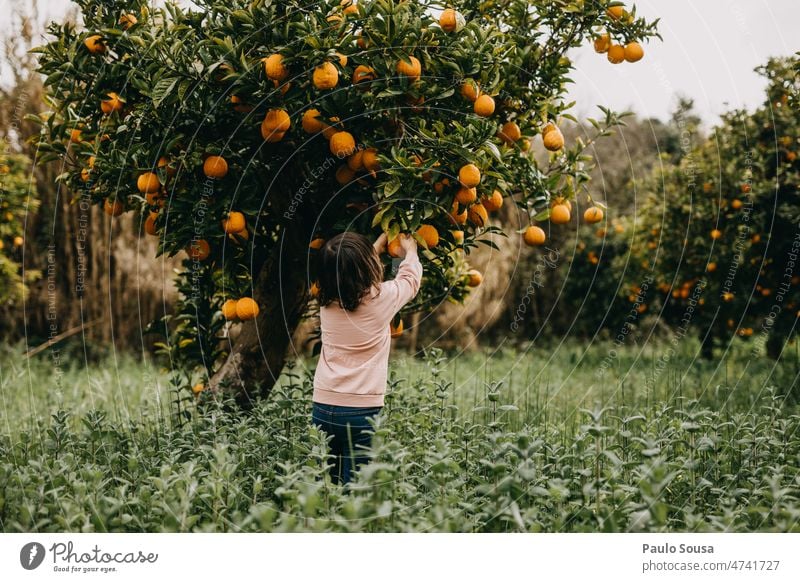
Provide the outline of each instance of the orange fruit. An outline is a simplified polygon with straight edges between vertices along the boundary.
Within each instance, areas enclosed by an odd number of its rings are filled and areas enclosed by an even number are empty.
[[[610,18],[614,20],[618,20],[623,17],[625,11],[623,6],[615,6],[607,9],[607,13]]]
[[[124,207],[123,203],[119,200],[115,200],[112,202],[107,198],[104,203],[104,212],[109,215],[115,217],[121,215],[124,211]]]
[[[317,237],[310,242],[309,247],[310,248],[315,250],[319,250],[324,245],[325,241],[326,240],[320,237]]]
[[[551,208],[550,221],[554,224],[559,224],[559,225],[568,223],[571,219],[571,215],[569,207],[565,204],[556,204]]]
[[[726,302],[731,302],[734,298],[734,294],[730,292],[724,292],[722,295],[723,300]]]
[[[301,124],[303,129],[306,133],[313,134],[320,132],[325,128],[325,124],[320,119],[321,114],[319,110],[313,108],[308,110],[303,114]]]
[[[446,185],[443,180],[442,180],[435,182],[433,186],[434,190],[437,194],[441,194],[444,190]]]
[[[439,24],[443,31],[448,33],[456,31],[458,20],[458,14],[455,10],[451,8],[447,8],[440,13]]]
[[[157,162],[157,169],[164,169],[165,173],[169,176],[173,176],[177,173],[177,169],[171,165],[171,160],[165,156],[161,156]]]
[[[459,214],[458,209],[459,204],[457,199],[453,201],[450,213],[455,222],[462,225],[465,224],[468,218],[468,211],[465,209]]]
[[[192,391],[195,396],[199,396],[205,389],[205,385],[201,383],[199,383],[192,386]]]
[[[147,193],[146,192],[145,197],[146,203],[151,206],[156,205],[163,206],[164,202],[164,198],[162,196],[162,191],[155,192]]]
[[[149,235],[156,235],[157,233],[155,222],[158,216],[157,212],[150,212],[148,216],[145,220],[144,227],[145,232]]]
[[[82,140],[82,131],[76,128],[70,131],[70,134],[69,141],[73,143],[80,143]]]
[[[539,246],[545,243],[546,237],[545,231],[541,228],[537,226],[533,225],[527,228],[524,234],[524,241],[526,245],[531,246]]]
[[[203,171],[206,177],[210,178],[219,179],[223,178],[228,172],[228,162],[221,156],[213,155],[206,158],[203,165]]]
[[[429,250],[437,246],[439,242],[439,234],[437,230],[434,226],[426,224],[422,224],[417,231],[417,233],[425,242]]]
[[[477,187],[481,180],[481,174],[479,168],[475,165],[470,163],[463,166],[459,169],[459,181],[463,187],[470,188]]]
[[[471,269],[466,275],[468,279],[467,284],[470,287],[475,287],[479,286],[482,282],[483,278],[481,272],[475,269]]]
[[[279,54],[274,54],[264,59],[265,72],[268,78],[278,82],[285,80],[288,76],[289,72],[283,63],[284,57]]]
[[[368,82],[373,80],[376,78],[376,74],[373,68],[365,65],[358,65],[355,69],[353,74],[352,81],[353,84],[358,84]]]
[[[249,240],[249,232],[245,229],[240,232],[228,234],[228,238],[238,245],[239,245],[244,241]]]
[[[222,313],[226,320],[232,321],[238,319],[237,312],[237,300],[233,299],[227,299],[223,304],[221,309]]]
[[[237,112],[242,113],[248,113],[253,110],[253,106],[247,104],[244,99],[236,95],[231,95],[230,102],[234,105],[233,109]]]
[[[486,209],[481,203],[477,203],[472,205],[468,209],[468,217],[471,222],[477,227],[481,227],[485,226],[488,222],[488,214]]]
[[[474,103],[474,107],[473,108],[476,115],[483,117],[489,117],[494,113],[495,107],[494,99],[490,95],[483,94],[478,96]]]
[[[266,133],[271,134],[275,132],[283,133],[288,131],[291,127],[291,120],[289,115],[284,109],[270,109],[265,116],[261,126],[262,136]]]
[[[346,164],[342,164],[337,170],[335,174],[336,181],[341,185],[346,185],[350,183],[355,176],[355,172]]]
[[[377,150],[374,148],[369,148],[364,150],[361,156],[361,160],[364,168],[369,171],[374,173],[376,171],[380,168],[380,164],[379,160],[377,156]]]
[[[124,30],[127,30],[138,22],[136,16],[130,13],[122,14],[119,19],[118,22]]]
[[[502,207],[503,203],[503,198],[502,193],[498,190],[494,190],[490,196],[486,196],[482,197],[481,202],[488,212],[494,212],[498,210]]]
[[[334,88],[338,84],[339,74],[338,69],[331,62],[326,62],[314,68],[313,77],[313,82],[315,87],[320,90],[325,90]]]
[[[396,338],[400,337],[403,333],[404,329],[403,321],[399,319],[397,326],[390,322],[390,335],[392,338]]]
[[[203,261],[209,257],[210,253],[210,245],[205,239],[199,239],[198,240],[190,242],[186,250],[188,255],[192,260]]]
[[[625,47],[621,45],[613,45],[609,47],[607,53],[607,57],[609,61],[613,64],[618,64],[622,63],[625,59]]]
[[[454,230],[450,231],[453,237],[455,244],[463,244],[464,238],[464,232],[460,230]]]
[[[602,209],[598,207],[589,207],[584,213],[584,221],[589,224],[594,224],[599,222],[603,220],[604,214]]]
[[[400,243],[402,235],[398,235],[388,243],[387,247],[387,251],[389,255],[395,258],[401,258],[402,248]]]
[[[256,318],[259,312],[259,305],[251,298],[245,297],[239,299],[236,303],[236,313],[239,320],[246,321],[251,320]]]
[[[553,152],[556,152],[560,150],[564,147],[565,140],[563,135],[559,128],[552,124],[548,124],[543,131],[543,143],[546,149]]]
[[[87,182],[90,180],[91,174],[91,169],[89,168],[82,168],[80,175],[80,177],[83,182]]]
[[[151,172],[146,172],[139,175],[137,182],[137,187],[142,194],[157,192],[160,190],[162,185],[157,175]]]
[[[552,202],[551,207],[554,206],[558,204],[562,204],[566,205],[569,210],[572,211],[572,206],[571,201],[563,197],[556,197]]]
[[[344,158],[354,153],[356,146],[354,138],[349,132],[343,131],[339,131],[334,133],[330,140],[329,147],[331,153],[339,158]]]
[[[733,199],[731,203],[731,207],[735,210],[737,210],[741,208],[743,204],[740,199]]]
[[[626,45],[624,49],[624,56],[625,60],[632,63],[637,62],[642,59],[644,55],[644,51],[642,46],[637,42],[631,42]]]
[[[282,141],[285,136],[285,132],[273,132],[264,138],[266,143],[276,143]],[[262,137],[263,135],[263,128],[262,130]]]
[[[285,95],[291,87],[293,83],[289,82],[282,83],[276,80],[273,80],[273,85],[275,89],[279,91],[281,95]]]
[[[312,298],[316,298],[319,294],[320,289],[318,284],[315,280],[311,285],[309,289],[309,293]]]
[[[102,100],[100,106],[103,113],[107,115],[113,112],[122,110],[123,104],[118,94],[114,92],[107,93],[108,99]]]
[[[748,193],[751,191],[751,187],[748,183],[745,183],[740,186],[742,193]]]
[[[84,40],[84,44],[88,50],[92,54],[101,54],[106,51],[106,47],[101,35],[91,35]]]
[[[477,192],[475,188],[471,188],[461,187],[457,193],[455,198],[460,204],[465,206],[470,204],[474,202],[477,198]]]
[[[517,141],[522,137],[521,131],[518,125],[514,121],[509,121],[504,124],[498,133],[499,138],[508,145],[511,145]]]
[[[396,70],[398,74],[405,76],[414,81],[418,80],[421,75],[422,70],[420,61],[415,56],[409,56],[407,60],[401,58],[396,65]]]
[[[712,240],[717,240],[722,237],[722,232],[718,229],[713,229],[710,233]]]
[[[236,234],[246,230],[246,220],[242,212],[234,211],[228,214],[227,218],[222,220],[222,228],[226,234]]]
[[[348,158],[347,163],[348,167],[355,172],[363,168],[363,150],[357,151]]]
[[[341,67],[343,67],[347,66],[348,62],[348,57],[345,55],[337,51],[336,53],[335,53],[338,58],[339,63]]]
[[[340,5],[343,9],[343,13],[347,15],[358,14],[358,7],[354,0],[341,0]]]
[[[461,86],[460,92],[463,97],[470,101],[475,102],[480,94],[479,86],[474,80],[470,79],[466,79]]]
[[[606,53],[611,45],[611,39],[610,34],[605,33],[595,38],[594,43],[594,49],[596,52],[601,54]]]

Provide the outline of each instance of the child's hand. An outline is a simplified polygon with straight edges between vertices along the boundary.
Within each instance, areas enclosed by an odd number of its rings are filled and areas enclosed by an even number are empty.
[[[408,235],[401,235],[400,241],[400,245],[403,251],[404,258],[410,251],[416,254],[418,246],[416,240],[412,236]]]
[[[378,255],[383,254],[387,249],[387,234],[384,232],[377,238],[373,245]]]

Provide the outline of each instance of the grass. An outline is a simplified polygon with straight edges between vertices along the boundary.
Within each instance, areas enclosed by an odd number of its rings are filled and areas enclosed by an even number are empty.
[[[303,361],[289,368],[272,397],[247,415],[226,413],[212,404],[186,422],[170,412],[173,399],[166,372],[122,354],[90,366],[62,365],[55,374],[52,359],[24,362],[6,356],[0,374],[0,528],[11,531],[800,531],[800,415],[787,396],[795,391],[797,360],[795,351],[776,365],[738,342],[716,362],[695,361],[696,346],[686,340],[671,353],[666,344],[637,348],[573,343],[525,349],[447,355],[433,349],[425,358],[395,357],[387,405],[376,429],[371,464],[361,471],[354,485],[344,489],[327,480],[324,438],[309,422],[311,375]]]

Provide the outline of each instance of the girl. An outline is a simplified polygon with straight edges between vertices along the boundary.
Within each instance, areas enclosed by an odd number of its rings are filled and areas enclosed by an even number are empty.
[[[332,438],[331,445],[334,462],[331,472],[334,483],[348,483],[357,467],[367,461],[364,449],[371,445],[370,420],[380,412],[384,402],[390,344],[390,323],[395,314],[418,293],[423,270],[417,254],[417,245],[413,238],[401,235],[400,246],[403,259],[394,280],[383,282],[383,268],[379,255],[386,250],[387,238],[383,233],[373,245],[364,235],[346,232],[330,239],[322,248],[318,257],[319,295],[322,348],[314,380],[313,405],[313,422]]]

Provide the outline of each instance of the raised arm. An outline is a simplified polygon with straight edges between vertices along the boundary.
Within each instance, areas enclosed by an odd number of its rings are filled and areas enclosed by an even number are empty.
[[[417,244],[413,237],[406,236],[401,239],[401,247],[405,254],[402,262],[399,267],[397,274],[393,282],[397,288],[397,294],[391,315],[392,316],[416,296],[420,288],[423,269],[418,257]]]

